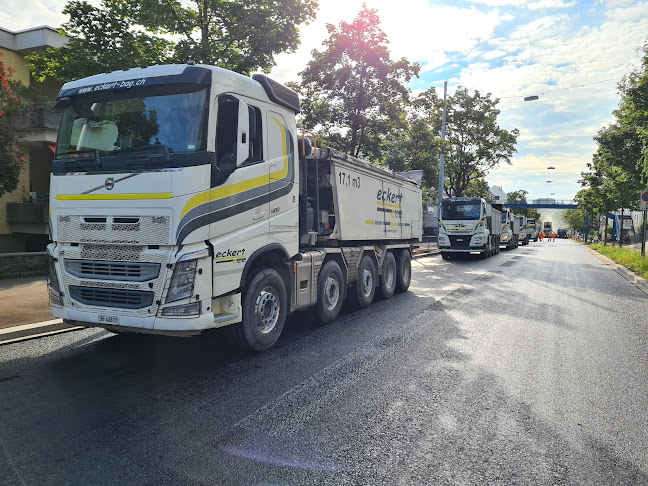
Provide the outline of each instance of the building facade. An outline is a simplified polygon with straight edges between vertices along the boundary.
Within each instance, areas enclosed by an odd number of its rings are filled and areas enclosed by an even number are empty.
[[[43,251],[48,241],[48,204],[49,180],[58,125],[59,116],[44,108],[20,112],[12,118],[12,126],[19,132],[21,141],[19,147],[24,156],[24,162],[17,189],[0,197],[0,253],[32,251]],[[15,69],[12,78],[21,82],[26,86],[36,87],[48,99],[54,100],[62,84],[53,80],[37,81],[30,74],[25,56],[50,47],[60,47],[67,41],[66,37],[59,34],[57,30],[50,27],[43,26],[14,32],[0,27],[0,59],[8,66]]]

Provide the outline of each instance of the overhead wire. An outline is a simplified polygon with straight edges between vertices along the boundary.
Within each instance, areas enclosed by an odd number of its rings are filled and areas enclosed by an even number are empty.
[[[611,78],[603,80],[587,83],[582,84],[574,86],[563,88],[554,89],[535,93],[536,96],[540,96],[549,95],[557,92],[581,88],[592,85],[618,80],[623,78],[623,76],[618,76],[620,77]],[[525,95],[510,95],[497,97],[501,99],[524,98]]]

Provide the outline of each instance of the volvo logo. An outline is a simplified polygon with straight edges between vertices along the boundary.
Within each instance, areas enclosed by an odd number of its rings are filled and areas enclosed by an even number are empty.
[[[113,189],[115,185],[115,181],[114,178],[111,177],[106,179],[104,185],[105,189],[110,191],[111,190]]]

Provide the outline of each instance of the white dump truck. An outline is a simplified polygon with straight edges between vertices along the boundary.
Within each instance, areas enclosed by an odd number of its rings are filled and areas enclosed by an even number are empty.
[[[525,218],[525,223],[523,227],[523,231],[521,231],[521,235],[520,239],[522,245],[527,245],[531,240],[538,241],[538,235],[539,233],[537,224],[535,218]]]
[[[116,71],[66,83],[59,94],[55,109],[62,113],[50,189],[50,302],[53,315],[71,323],[121,332],[130,331],[171,335],[193,335],[210,328],[227,326],[234,342],[244,348],[260,351],[271,347],[280,336],[287,313],[313,307],[316,317],[325,323],[335,319],[345,298],[360,308],[370,305],[376,292],[384,299],[409,288],[412,244],[422,239],[422,193],[417,183],[366,162],[327,148],[313,149],[307,139],[297,138],[295,117],[299,110],[298,94],[260,73],[247,77],[216,67],[190,63],[186,65],[157,66]]]
[[[443,258],[449,258],[455,253],[478,253],[482,258],[486,258],[499,252],[500,246],[501,220],[501,212],[482,198],[452,198],[442,200],[439,228],[438,245]]]
[[[518,247],[519,236],[521,228],[519,217],[512,213],[510,209],[501,204],[492,204],[492,206],[501,212],[501,221],[500,246],[508,250],[513,249]]]

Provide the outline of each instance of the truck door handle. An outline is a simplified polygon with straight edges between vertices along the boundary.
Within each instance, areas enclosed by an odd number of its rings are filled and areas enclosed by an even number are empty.
[[[259,213],[255,213],[253,217],[253,220],[257,220],[261,219],[265,217],[267,213],[267,210]]]

